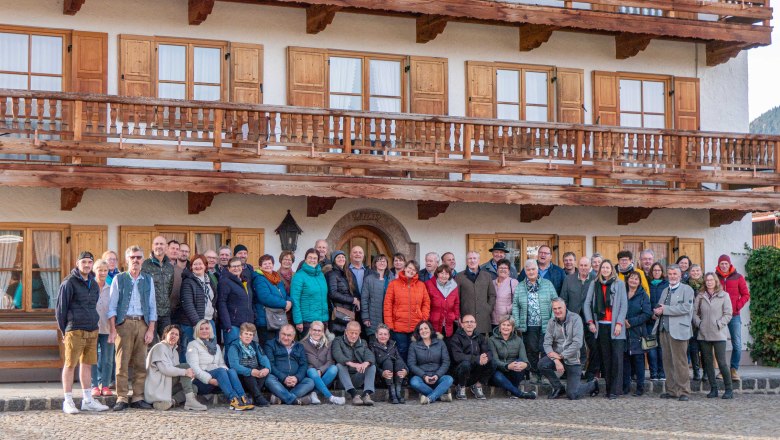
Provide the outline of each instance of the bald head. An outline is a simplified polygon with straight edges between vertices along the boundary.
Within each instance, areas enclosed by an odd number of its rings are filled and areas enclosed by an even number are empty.
[[[587,257],[581,257],[578,262],[578,269],[581,280],[587,277],[591,270],[591,260]]]

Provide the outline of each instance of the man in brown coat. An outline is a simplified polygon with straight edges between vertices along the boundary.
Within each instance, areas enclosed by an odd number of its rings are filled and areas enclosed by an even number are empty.
[[[469,251],[467,255],[467,268],[456,275],[455,280],[458,286],[460,298],[460,316],[470,315],[475,316],[477,323],[477,332],[487,335],[491,332],[491,316],[496,300],[496,294],[491,275],[486,271],[480,270],[479,262],[480,254],[474,251]]]

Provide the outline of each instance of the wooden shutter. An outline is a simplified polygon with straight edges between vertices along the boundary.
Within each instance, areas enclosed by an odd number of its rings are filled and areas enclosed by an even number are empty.
[[[617,74],[612,72],[593,71],[593,125],[619,125],[619,87]]]
[[[119,266],[126,267],[125,254],[126,249],[131,246],[136,245],[141,247],[145,256],[150,255],[152,247],[153,240],[156,235],[156,229],[152,226],[120,226],[120,244],[117,254],[118,252]]]
[[[495,110],[495,81],[496,75],[494,66],[489,63],[483,63],[467,61],[466,66],[467,74],[466,78],[467,96],[467,116],[478,118],[494,118]]]
[[[72,225],[70,235],[71,261],[71,267],[74,267],[80,252],[84,251],[88,251],[92,253],[96,259],[100,258],[103,252],[108,249],[107,236],[107,226],[94,226]]]
[[[596,236],[594,239],[594,248],[596,252],[602,255],[603,259],[609,259],[616,265],[617,255],[621,248],[621,244],[620,237],[612,237]]]
[[[71,90],[74,92],[103,94],[107,93],[107,45],[108,35],[105,33],[74,31],[72,35],[72,85]]]
[[[467,234],[467,252],[474,251],[478,252],[480,255],[480,265],[488,261],[492,258],[492,253],[488,251],[493,245],[496,240],[496,236],[491,234]]]
[[[678,251],[676,257],[687,255],[693,264],[699,264],[704,270],[705,264],[704,239],[678,238],[677,245]]]
[[[264,53],[262,45],[238,43],[230,43],[230,101],[236,103],[259,104],[263,103],[263,55]]]
[[[156,60],[155,53],[155,45],[152,37],[120,35],[119,40],[120,53],[119,58],[119,91],[120,95],[129,96],[151,97],[155,95],[154,81]]]
[[[584,124],[584,112],[583,108],[584,98],[584,73],[582,69],[556,68],[556,73],[557,121],[563,123]]]
[[[323,108],[327,108],[328,84],[328,55],[326,50],[318,49],[290,47],[288,51],[288,105]]]
[[[699,113],[699,78],[692,78],[674,77],[674,128],[680,130],[689,130],[693,131],[700,130]]]
[[[232,249],[239,244],[246,246],[248,250],[248,255],[247,262],[254,266],[258,266],[259,257],[264,254],[264,229],[243,229],[233,228],[230,232],[230,245]]]
[[[448,115],[448,63],[446,58],[416,57],[409,57],[410,77],[410,112],[415,113],[438,115]]]
[[[560,236],[558,239],[558,265],[562,267],[563,265],[563,254],[567,252],[572,252],[576,255],[575,266],[578,259],[586,255],[585,236]]]

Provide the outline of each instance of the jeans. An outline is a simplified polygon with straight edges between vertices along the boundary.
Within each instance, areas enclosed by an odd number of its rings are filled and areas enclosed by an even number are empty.
[[[315,389],[321,393],[326,399],[330,399],[333,394],[329,391],[328,387],[334,380],[338,374],[338,367],[335,365],[330,365],[321,376],[316,368],[309,368],[307,371],[307,377],[313,381]]]
[[[726,355],[726,341],[699,341],[700,346],[703,359],[703,366],[706,371],[711,390],[717,390],[717,383],[715,373],[713,358],[713,351],[717,360],[721,374],[723,378],[725,390],[732,391],[732,382],[730,372],[727,366]]]
[[[523,397],[523,393],[519,388],[519,384],[524,375],[524,372],[508,371],[505,372],[497,370],[493,373],[492,380],[494,384],[508,391],[513,395],[517,397]]]
[[[268,390],[274,395],[283,401],[285,404],[290,405],[294,404],[298,399],[312,392],[315,386],[313,380],[307,377],[297,383],[294,387],[290,389],[285,385],[275,376],[269,375],[266,380],[265,385]]]
[[[238,339],[240,335],[239,327],[235,326],[232,326],[230,332],[223,331],[223,342],[224,347],[228,347],[231,343]]]
[[[447,392],[448,392],[453,382],[453,378],[447,374],[441,377],[433,384],[434,388],[432,388],[427,384],[418,376],[411,377],[410,385],[414,390],[423,395],[427,396],[430,402],[434,402]]]
[[[367,392],[373,393],[375,389],[376,365],[371,365],[365,369],[364,373],[357,373],[359,372],[350,373],[349,367],[338,363],[337,367],[339,380],[345,390],[352,394],[356,387],[362,386],[364,393]]]
[[[411,341],[412,333],[406,333],[392,332],[392,339],[396,342],[397,348],[402,359],[406,362],[407,360],[408,352]]]
[[[729,333],[731,337],[732,351],[730,362],[730,368],[738,369],[740,364],[742,347],[741,338],[741,317],[738,315],[734,315],[728,324]]]
[[[207,372],[218,381],[218,385],[216,386],[196,380],[193,382],[198,390],[198,394],[213,394],[218,387],[229,400],[245,396],[244,390],[236,371],[232,369],[218,368]]]
[[[660,338],[658,338],[658,346],[655,348],[647,351],[647,361],[650,373],[651,378],[660,379],[665,378],[665,374],[662,359],[662,348],[660,342]]]
[[[92,374],[91,385],[93,388],[101,385],[107,388],[110,384],[114,367],[115,345],[108,343],[108,334],[99,334],[97,342],[98,346],[98,363],[91,366]]]
[[[630,388],[632,373],[636,375],[636,391],[640,393],[644,392],[645,369],[644,360],[644,353],[634,354],[629,354],[629,352],[625,352],[623,358],[623,394],[629,394]]]
[[[528,326],[526,332],[522,335],[529,363],[529,371],[535,373],[539,373],[538,366],[539,359],[542,349],[542,345],[544,337],[542,333],[542,326]]]
[[[566,391],[567,397],[571,400],[577,400],[585,394],[589,394],[596,390],[596,381],[590,381],[586,383],[581,383],[581,365],[569,365],[564,362],[563,365],[567,380]],[[554,361],[545,355],[539,362],[539,370],[542,375],[547,378],[554,390],[563,387],[556,373],[556,367]]]
[[[468,386],[476,384],[478,382],[482,385],[487,386],[488,382],[494,371],[491,361],[481,366],[479,363],[473,363],[469,361],[463,361],[456,365],[454,370],[456,377],[456,382],[458,386]]]

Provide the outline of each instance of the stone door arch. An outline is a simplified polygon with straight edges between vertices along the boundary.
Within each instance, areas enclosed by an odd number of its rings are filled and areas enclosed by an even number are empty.
[[[376,235],[387,246],[387,252],[391,254],[398,252],[402,253],[409,259],[419,259],[419,243],[412,242],[406,229],[396,218],[384,211],[375,209],[359,209],[346,214],[335,223],[327,238],[329,249],[338,250],[350,233],[354,234],[356,229],[362,228]],[[392,261],[392,256],[388,255],[389,260]],[[371,262],[367,259],[366,263]]]

